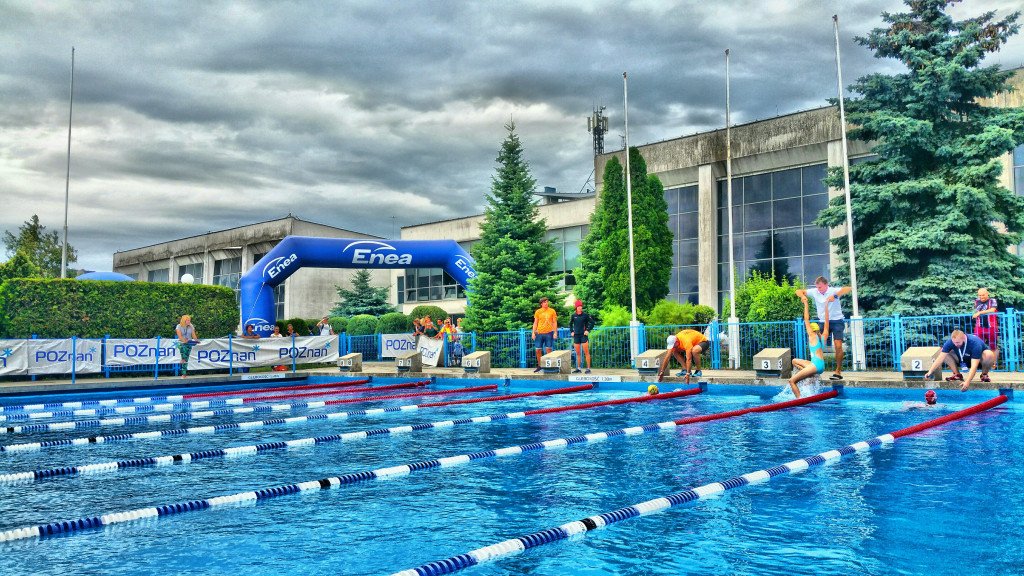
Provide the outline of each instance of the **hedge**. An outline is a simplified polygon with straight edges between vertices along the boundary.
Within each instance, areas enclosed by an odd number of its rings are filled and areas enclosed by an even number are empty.
[[[409,316],[410,318],[421,319],[425,316],[430,316],[434,324],[439,328],[445,319],[451,315],[440,307],[432,305],[418,305],[410,312]]]
[[[349,335],[354,336],[375,334],[378,330],[378,319],[371,315],[364,314],[354,316],[350,318],[347,326]]]
[[[391,312],[383,315],[379,317],[378,332],[385,334],[392,334],[403,333],[412,331],[412,319],[408,316],[399,312]]]
[[[135,282],[89,281],[35,278],[31,279],[12,279],[0,284],[0,336],[11,338],[27,338],[34,334],[42,338],[60,338],[74,336],[99,339],[105,335],[121,338],[173,337],[175,327],[183,314],[190,314],[199,335],[204,338],[224,336],[235,331],[239,322],[238,304],[231,289],[219,286]]]

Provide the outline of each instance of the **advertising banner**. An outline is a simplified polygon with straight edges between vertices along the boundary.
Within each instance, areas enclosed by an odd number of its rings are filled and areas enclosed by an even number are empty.
[[[394,358],[400,353],[413,351],[417,349],[416,344],[416,336],[409,334],[381,334],[381,358]]]
[[[95,373],[101,370],[101,341],[78,339],[72,351],[72,339],[53,340],[28,340],[28,374],[70,374],[74,368],[75,373]]]
[[[26,340],[0,340],[0,376],[23,375],[28,374],[28,344]]]
[[[181,359],[177,339],[171,338],[151,339],[107,339],[105,357],[107,366],[127,366],[150,365],[157,363],[163,365],[180,363]]]
[[[282,364],[290,365],[294,359],[297,364],[316,363],[334,363],[339,359],[338,336],[311,336],[294,338],[294,348],[291,338],[270,338],[254,340],[238,338],[222,338],[203,340],[192,349],[188,362],[188,370],[221,369],[278,365]]]
[[[421,358],[423,366],[428,366],[437,367],[441,356],[444,342],[442,339],[438,339],[421,336],[418,340],[417,349],[421,354]]]

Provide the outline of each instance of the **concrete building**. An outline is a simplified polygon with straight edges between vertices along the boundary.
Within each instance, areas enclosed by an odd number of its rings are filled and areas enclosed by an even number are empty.
[[[289,214],[283,218],[187,237],[158,244],[116,252],[113,257],[113,270],[143,281],[177,283],[184,274],[191,274],[197,283],[227,286],[237,291],[239,278],[281,240],[290,235],[336,238],[382,238],[300,219]],[[275,289],[278,319],[294,318],[317,319],[329,312],[338,300],[336,286],[349,287],[356,270],[339,269],[302,268]],[[378,287],[389,287],[391,278],[388,270],[371,270],[371,282]]]

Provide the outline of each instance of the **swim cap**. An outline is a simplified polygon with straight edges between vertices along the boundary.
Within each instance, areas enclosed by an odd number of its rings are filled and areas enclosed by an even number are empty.
[[[817,322],[812,322],[811,324],[810,322],[810,327],[813,332],[816,333],[820,332],[820,327]]]
[[[677,342],[677,338],[675,335],[671,335],[669,336],[668,336],[666,341],[667,347],[668,348],[674,348]]]
[[[657,395],[659,392],[659,388],[654,384],[653,384],[648,387],[647,391],[649,395]]]
[[[927,404],[934,404],[937,402],[937,398],[936,394],[934,390],[928,390],[925,394],[925,399]]]

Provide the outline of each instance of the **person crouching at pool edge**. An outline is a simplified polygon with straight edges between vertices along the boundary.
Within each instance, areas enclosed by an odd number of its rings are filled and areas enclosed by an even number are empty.
[[[943,362],[947,363],[953,371],[952,375],[945,380],[949,382],[962,381],[961,392],[967,391],[973,380],[980,366],[981,370],[980,381],[985,382],[991,382],[988,374],[995,362],[996,358],[995,354],[982,339],[973,334],[969,335],[960,330],[954,330],[947,341],[942,345],[940,353],[924,377],[928,381],[936,370],[940,370]],[[969,370],[965,381],[961,370]]]
[[[659,368],[658,381],[661,382],[673,356],[682,366],[683,370],[676,375],[685,377],[686,384],[690,384],[691,372],[691,367],[695,368],[692,376],[702,376],[700,365],[700,356],[704,349],[704,343],[709,341],[701,332],[691,329],[681,330],[678,334],[668,336],[666,343],[668,348]]]
[[[799,370],[790,378],[789,383],[795,398],[800,398],[800,390],[797,384],[802,380],[824,372],[825,366],[823,344],[829,334],[829,313],[827,304],[824,310],[824,328],[819,335],[819,324],[810,322],[808,297],[804,294],[800,296],[804,309],[804,321],[807,334],[810,360],[792,359],[793,366]],[[829,302],[833,301],[835,296],[829,296]]]

